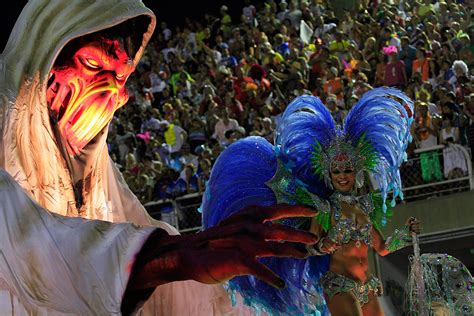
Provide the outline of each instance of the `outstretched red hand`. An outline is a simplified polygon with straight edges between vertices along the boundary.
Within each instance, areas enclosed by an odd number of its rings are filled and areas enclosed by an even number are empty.
[[[315,215],[315,211],[307,207],[279,204],[271,207],[251,206],[236,213],[222,221],[216,226],[195,234],[170,236],[160,229],[151,235],[138,257],[129,285],[132,289],[139,290],[155,287],[162,284],[170,282],[190,279],[209,284],[219,283],[240,275],[253,275],[273,286],[280,288],[285,286],[285,282],[256,258],[272,256],[304,258],[308,255],[303,244],[313,244],[318,241],[316,236],[310,233],[272,222],[271,221],[288,217],[311,217]]]

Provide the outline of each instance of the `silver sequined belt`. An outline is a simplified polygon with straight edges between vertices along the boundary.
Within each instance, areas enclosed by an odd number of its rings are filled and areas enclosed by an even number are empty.
[[[321,284],[323,287],[325,294],[331,298],[338,293],[352,293],[357,300],[361,305],[366,304],[369,300],[369,294],[372,290],[377,297],[383,295],[383,289],[382,284],[380,280],[374,276],[372,276],[364,283],[350,278],[340,274],[329,271],[321,278]]]

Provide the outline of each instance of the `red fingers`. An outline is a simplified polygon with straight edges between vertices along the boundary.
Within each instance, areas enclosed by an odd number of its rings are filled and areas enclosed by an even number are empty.
[[[306,248],[302,245],[298,243],[287,243],[275,242],[259,241],[246,235],[239,238],[228,238],[209,241],[208,244],[209,249],[214,251],[229,250],[233,249],[242,251],[242,257],[270,257],[268,256],[287,257],[306,258],[308,254]]]
[[[221,258],[225,258],[226,264],[224,264],[217,266],[208,271],[210,274],[210,278],[221,282],[232,278],[236,276],[253,275],[263,281],[277,288],[283,288],[285,285],[284,281],[280,278],[272,271],[267,267],[253,258],[243,255],[241,252],[229,250],[221,253]]]
[[[224,226],[220,225],[199,233],[194,236],[200,240],[210,240],[212,239],[232,237],[237,239],[244,236],[250,236],[263,240],[298,242],[306,244],[314,244],[318,241],[318,237],[314,234],[285,225],[273,223],[269,225],[263,224],[256,224],[247,220],[241,223]]]
[[[279,204],[269,207],[265,207],[259,210],[259,212],[264,220],[267,221],[276,220],[288,217],[313,217],[316,215],[316,211],[314,209],[304,206],[300,205]]]
[[[274,240],[279,241],[283,240],[291,242],[298,242],[308,244],[314,244],[318,241],[318,237],[311,233],[301,230],[299,230],[289,226],[274,223],[271,225],[266,225],[263,232],[265,240]]]
[[[268,283],[272,286],[280,289],[285,287],[285,282],[280,278],[271,270],[267,267],[259,262],[255,260],[248,260],[245,266],[246,270],[245,271],[246,274],[250,274],[255,276],[264,282]]]
[[[258,222],[263,222],[275,220],[290,217],[312,217],[316,215],[316,210],[300,205],[278,204],[271,206],[250,206],[238,212],[223,220],[218,224],[225,225],[246,220],[252,219]]]

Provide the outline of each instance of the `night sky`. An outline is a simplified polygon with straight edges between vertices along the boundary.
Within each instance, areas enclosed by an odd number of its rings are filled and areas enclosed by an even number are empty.
[[[206,12],[218,14],[220,6],[224,3],[229,9],[229,13],[234,17],[239,15],[243,7],[243,0],[236,0],[232,1],[228,0],[216,1],[203,0],[199,1],[184,1],[142,0],[146,5],[155,12],[159,22],[164,20],[170,25],[179,25],[183,23],[185,17],[189,17],[193,19],[198,19],[204,16]],[[0,52],[4,47],[15,22],[23,7],[28,2],[25,0],[16,0],[10,2],[7,8],[5,5],[2,9],[2,17],[1,22],[2,28],[0,40]],[[252,1],[252,3],[257,3],[263,1]],[[64,0],[67,1],[74,1],[72,0]]]

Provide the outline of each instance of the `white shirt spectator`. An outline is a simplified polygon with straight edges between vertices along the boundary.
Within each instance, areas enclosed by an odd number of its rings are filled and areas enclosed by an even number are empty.
[[[192,53],[195,54],[198,52],[196,37],[196,33],[192,32],[191,31],[188,35],[187,40],[187,45],[192,49]]]
[[[242,9],[242,12],[245,19],[245,22],[249,24],[252,24],[254,20],[256,12],[256,7],[250,4]]]
[[[175,142],[174,144],[170,144],[170,153],[178,152],[180,151],[182,146],[185,141],[186,137],[186,132],[184,129],[177,125],[173,125],[173,129],[175,136],[176,134]]]
[[[220,144],[224,145],[228,142],[225,136],[225,132],[229,130],[234,130],[238,128],[239,127],[239,123],[234,119],[229,119],[227,124],[221,119],[219,119],[215,126],[214,131],[212,138],[214,138],[218,140]]]
[[[328,23],[330,24],[325,24],[322,26],[316,28],[314,32],[314,37],[317,38],[321,38],[328,32],[332,29],[338,26],[334,23]]]
[[[195,155],[191,153],[189,153],[185,155],[182,155],[179,159],[183,166],[185,165],[192,164],[195,166],[195,170],[197,170],[199,166],[199,163],[198,156]]]
[[[164,58],[167,63],[169,63],[170,62],[168,54],[171,52],[175,54],[177,54],[177,49],[173,47],[169,48],[170,47],[166,48],[165,48],[161,50],[161,54],[162,53]]]
[[[159,77],[159,75],[154,72],[151,72],[149,76],[150,82],[151,83],[150,90],[153,94],[162,92],[166,86],[166,82]]]
[[[162,32],[163,34],[164,40],[167,41],[171,38],[172,32],[169,28],[165,28]]]
[[[299,30],[302,17],[302,11],[298,9],[295,8],[295,9],[288,12],[285,18],[289,19],[291,21],[291,25],[297,30]]]
[[[160,122],[157,118],[153,117],[150,117],[143,122],[141,126],[141,133],[148,131],[156,132],[157,131],[160,129]]]

